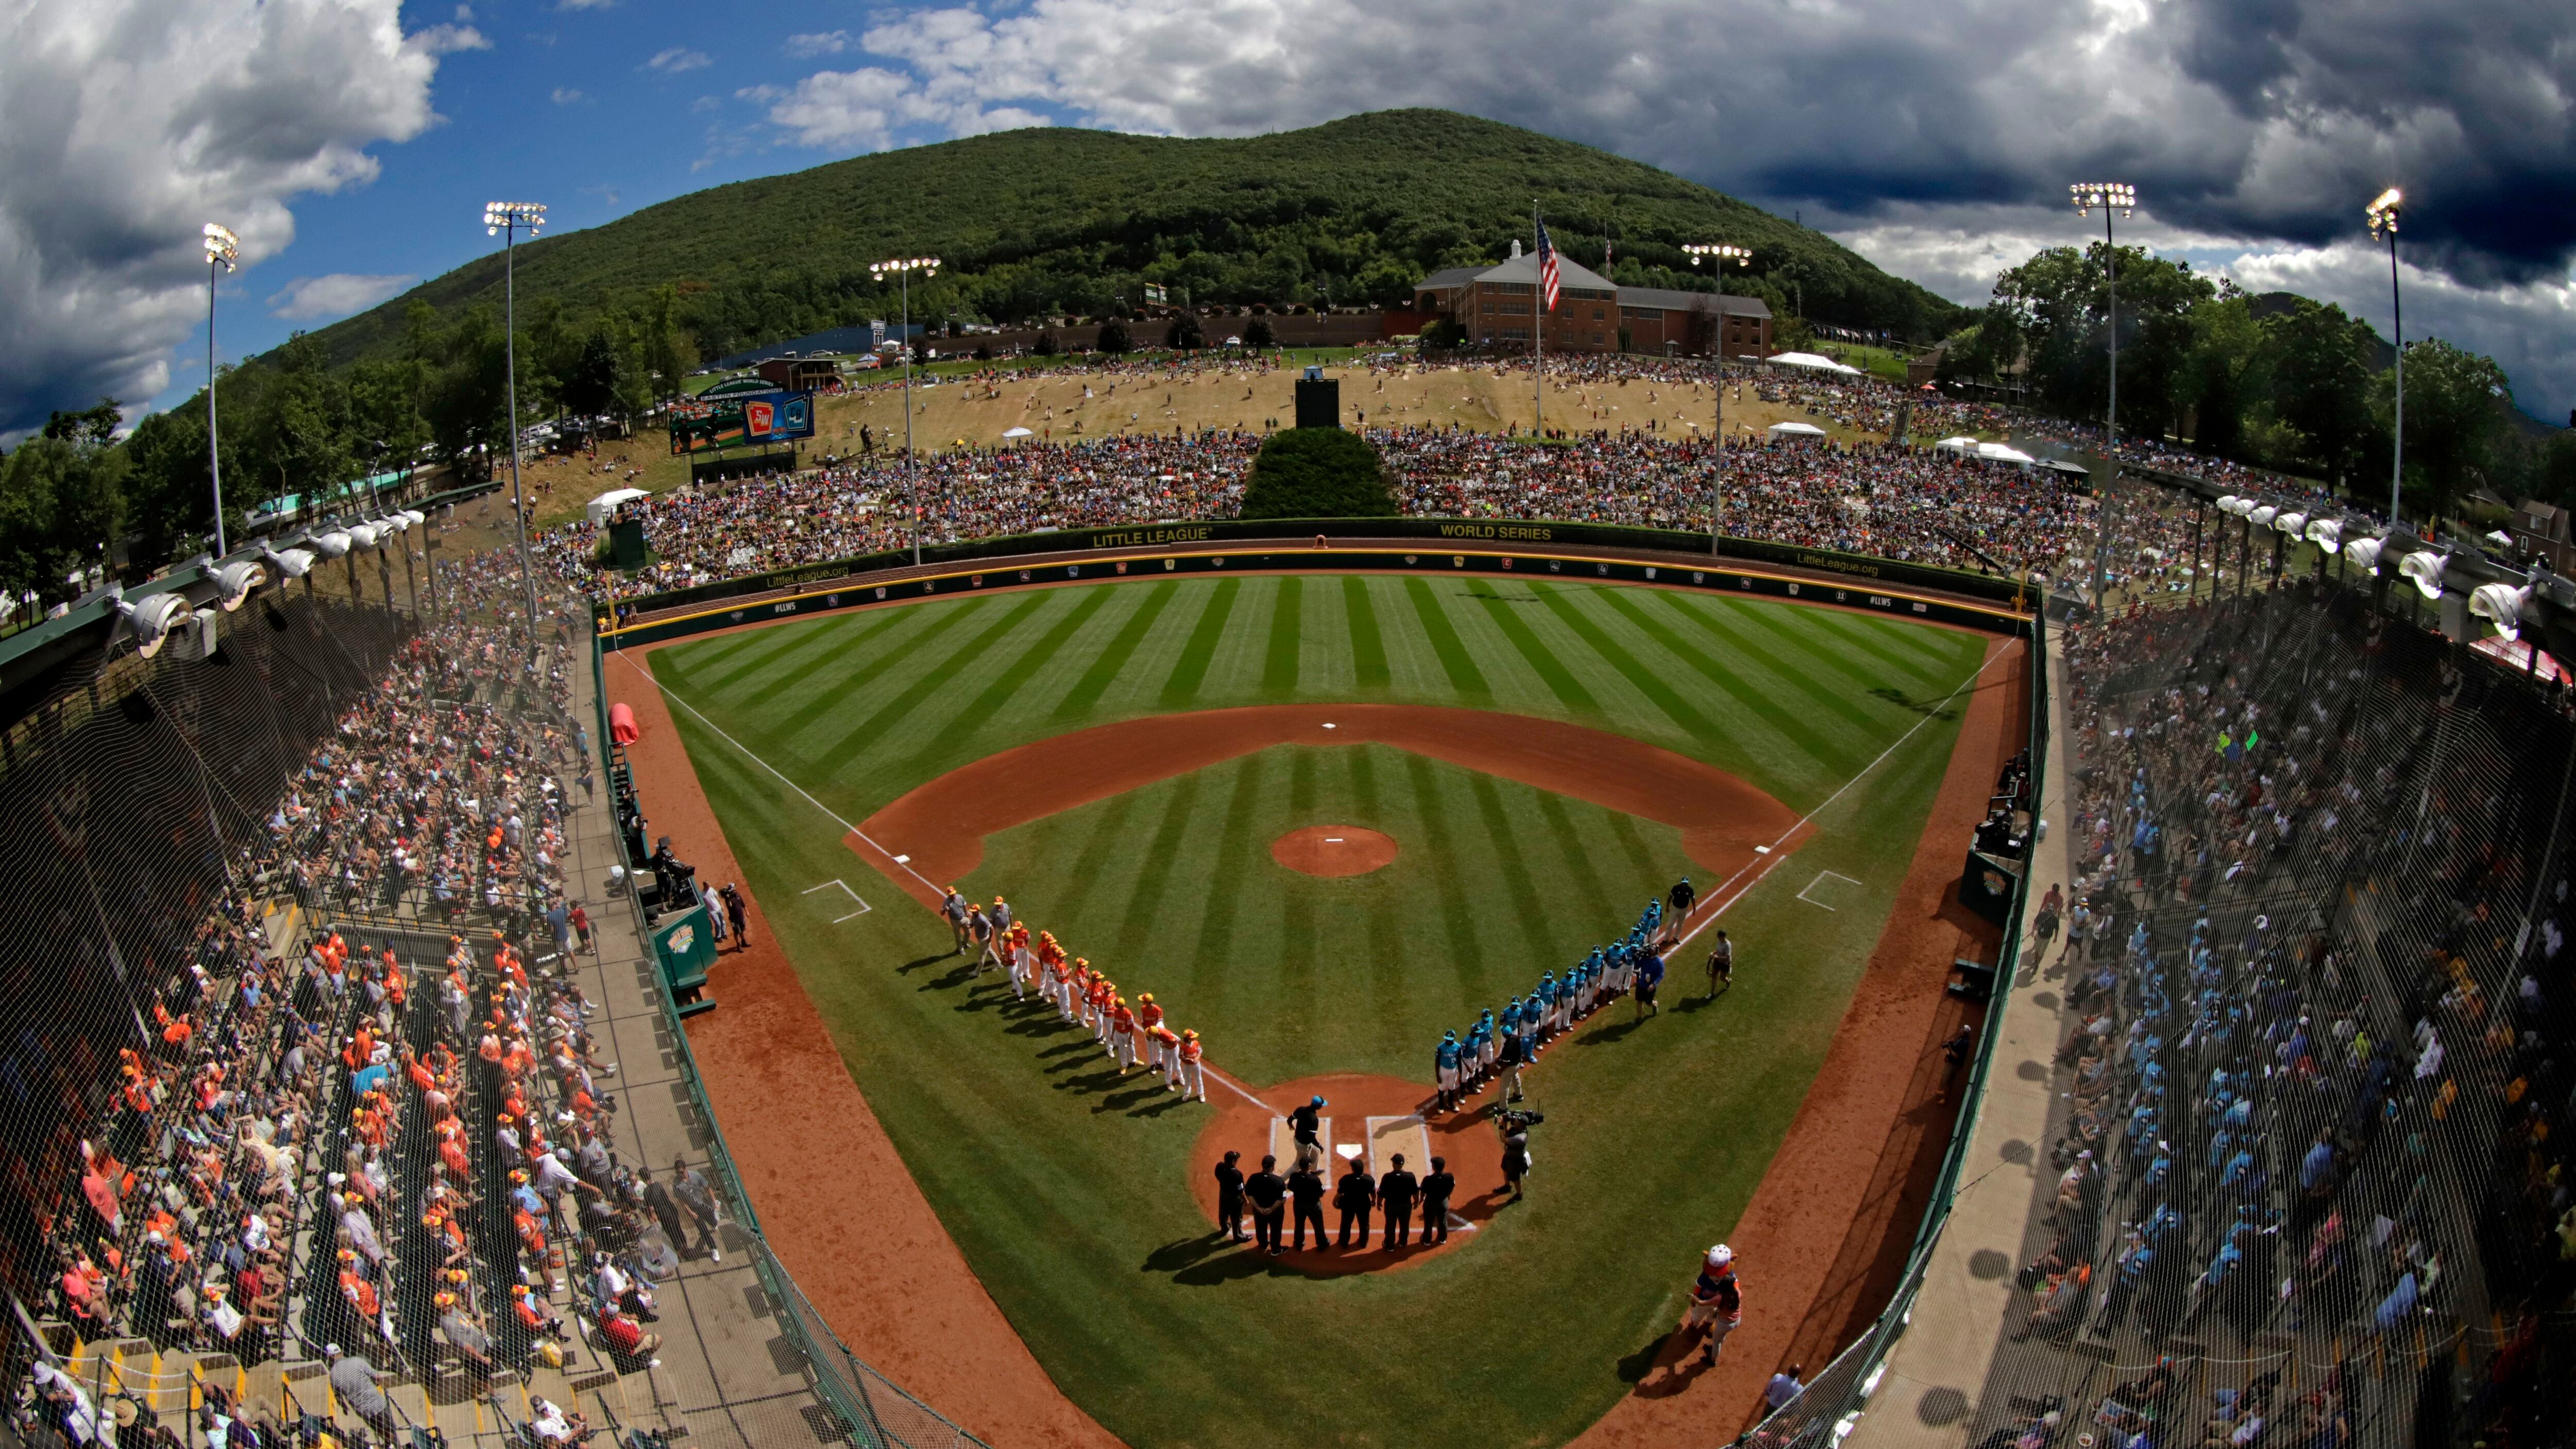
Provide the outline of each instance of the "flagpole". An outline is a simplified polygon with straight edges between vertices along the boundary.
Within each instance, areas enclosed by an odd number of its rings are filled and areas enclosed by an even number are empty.
[[[1541,273],[1533,288],[1534,400],[1534,441],[1543,440],[1543,417],[1544,359],[1543,355],[1544,305],[1544,241],[1537,235],[1540,226],[1538,209],[1533,199],[1534,244],[1541,250],[1535,259]]]

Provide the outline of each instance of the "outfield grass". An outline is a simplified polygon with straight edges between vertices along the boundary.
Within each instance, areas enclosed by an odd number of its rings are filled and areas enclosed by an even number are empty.
[[[834,825],[684,715],[681,729],[730,842],[872,1105],[979,1275],[1059,1385],[1130,1444],[1558,1443],[1604,1412],[1671,1324],[1698,1251],[1734,1225],[1807,1088],[1901,879],[1951,751],[1959,708],[1933,709],[1977,664],[1983,640],[1888,619],[1740,599],[1542,580],[1312,576],[1160,580],[951,599],[801,622],[664,649],[655,668],[678,695],[850,820],[947,770],[1017,744],[1124,717],[1262,702],[1364,700],[1466,706],[1564,719],[1640,738],[1742,774],[1803,814],[1920,722],[1926,726],[1817,818],[1819,834],[1727,917],[1743,966],[1729,995],[1627,1030],[1625,1009],[1599,1016],[1532,1079],[1544,1110],[1532,1194],[1466,1248],[1398,1273],[1315,1282],[1208,1244],[1184,1174],[1203,1113],[1100,1071],[1084,1040],[957,971],[943,926],[879,882],[874,912],[838,926],[803,888],[839,876],[870,889]],[[970,887],[995,892],[1209,1034],[1213,1059],[1258,1081],[1340,1068],[1423,1078],[1435,1035],[1612,933],[1685,864],[1669,828],[1382,747],[1278,747],[996,835]],[[1329,882],[1290,875],[1266,856],[1272,837],[1303,823],[1367,824],[1397,837],[1406,854],[1378,875]],[[1827,913],[1794,897],[1826,868],[1857,880]]]

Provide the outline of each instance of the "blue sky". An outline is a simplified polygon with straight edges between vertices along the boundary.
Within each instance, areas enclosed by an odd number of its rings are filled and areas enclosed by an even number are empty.
[[[1250,135],[1393,106],[1442,105],[1608,148],[1806,219],[1896,273],[1973,304],[2003,265],[2092,234],[2063,201],[2068,180],[2129,179],[2144,208],[2122,237],[2183,254],[2256,290],[2299,289],[2387,326],[2386,267],[2361,226],[2362,203],[2391,181],[2408,187],[2408,337],[2438,334],[2499,358],[2527,409],[2555,422],[2576,402],[2576,113],[2576,46],[2564,7],[2527,0],[2266,0],[1852,0],[1788,8],[1766,0],[1603,0],[1574,12],[1557,0],[1009,0],[923,5],[688,6],[670,0],[22,0],[12,47],[0,53],[0,438],[106,393],[166,407],[203,382],[203,220],[240,230],[248,266],[223,288],[223,356],[231,360],[347,314],[487,249],[478,211],[491,198],[546,201],[558,230],[595,224],[700,186],[1003,127],[1053,122],[1182,135]]]

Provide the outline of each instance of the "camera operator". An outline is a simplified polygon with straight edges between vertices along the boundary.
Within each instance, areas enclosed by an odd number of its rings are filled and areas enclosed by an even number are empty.
[[[1529,1168],[1528,1133],[1530,1128],[1543,1122],[1545,1117],[1539,1112],[1505,1107],[1494,1115],[1503,1143],[1502,1171],[1513,1201],[1524,1195],[1523,1180]]]

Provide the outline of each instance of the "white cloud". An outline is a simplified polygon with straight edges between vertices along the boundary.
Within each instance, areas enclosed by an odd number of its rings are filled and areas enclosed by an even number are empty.
[[[413,45],[427,55],[437,56],[464,51],[492,49],[491,42],[475,27],[465,24],[440,24],[415,32],[411,38]]]
[[[306,322],[332,320],[362,311],[411,287],[419,278],[409,275],[371,275],[338,273],[295,279],[267,300],[273,315],[289,321]]]
[[[648,68],[670,74],[677,74],[705,67],[711,64],[710,57],[701,52],[682,47],[670,47],[659,52],[645,63]]]
[[[722,103],[717,97],[710,95],[702,95],[692,102],[690,108],[691,113],[701,114],[719,109]]]
[[[559,0],[558,9],[572,11],[603,10],[613,6],[617,0]]]
[[[834,31],[791,35],[786,42],[786,48],[790,54],[802,57],[810,57],[827,54],[838,55],[847,50],[853,42],[847,30]]]
[[[562,87],[556,87],[551,93],[551,101],[559,106],[576,104],[587,99],[585,93],[577,89]]]
[[[221,0],[86,0],[13,9],[9,46],[0,49],[0,434],[41,420],[51,408],[93,402],[101,393],[148,398],[166,386],[171,350],[200,322],[206,301],[200,224],[220,220],[240,234],[245,265],[273,256],[294,238],[293,197],[366,183],[378,173],[368,145],[412,139],[434,121],[428,92],[441,55],[466,43],[455,26],[407,38],[400,26],[398,0],[274,0],[252,7]]]

